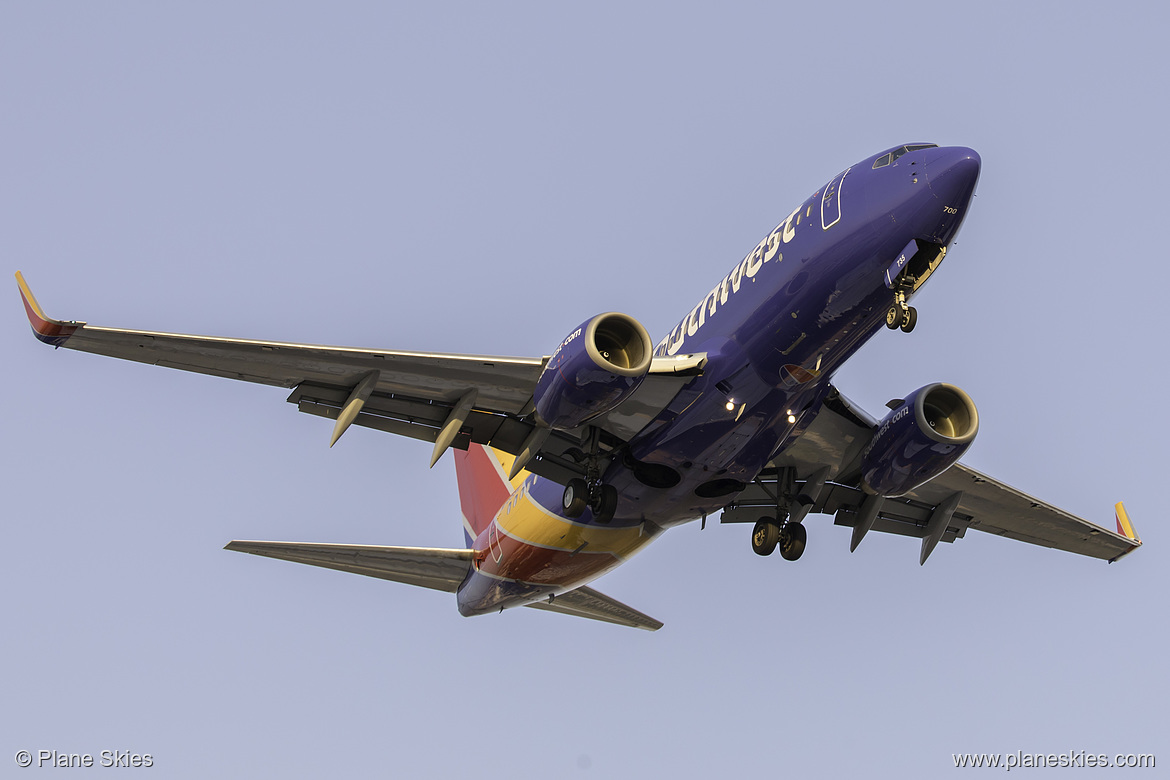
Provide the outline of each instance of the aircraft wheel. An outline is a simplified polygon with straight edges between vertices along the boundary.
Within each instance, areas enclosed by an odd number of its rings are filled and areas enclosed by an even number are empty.
[[[602,484],[598,490],[592,507],[594,518],[598,523],[608,523],[612,520],[617,507],[618,499],[618,493],[616,488],[610,485]]]
[[[894,305],[887,311],[885,323],[890,330],[897,329],[903,320],[903,316],[900,306]]]
[[[769,556],[776,548],[780,534],[780,527],[771,518],[763,518],[755,524],[752,536],[752,548],[755,553],[762,556]]]
[[[588,505],[588,486],[584,480],[579,478],[574,478],[567,483],[562,497],[562,509],[567,517],[574,518],[581,516]]]
[[[790,523],[786,525],[781,534],[781,539],[779,543],[781,556],[786,560],[791,561],[799,560],[806,546],[807,534],[805,527],[800,523]]]
[[[913,307],[908,307],[902,319],[900,327],[902,331],[908,333],[912,331],[916,325],[917,315],[916,309]]]

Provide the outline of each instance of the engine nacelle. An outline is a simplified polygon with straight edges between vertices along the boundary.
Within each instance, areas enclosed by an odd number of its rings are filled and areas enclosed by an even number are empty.
[[[882,421],[862,456],[862,488],[868,492],[887,497],[900,496],[944,472],[966,452],[978,432],[978,414],[972,399],[956,386],[936,382],[916,390],[909,396]]]
[[[653,349],[649,334],[638,321],[625,314],[611,312],[594,316],[572,332],[553,353],[538,380],[534,395],[535,410],[539,418],[552,429],[570,430],[612,409],[636,390],[649,371]]]

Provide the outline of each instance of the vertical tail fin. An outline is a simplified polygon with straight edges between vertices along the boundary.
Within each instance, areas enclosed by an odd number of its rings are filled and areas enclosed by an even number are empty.
[[[506,476],[515,458],[510,454],[472,442],[466,452],[457,449],[453,450],[466,542],[469,548],[481,532],[486,529],[513,491],[521,485],[529,473],[523,470],[510,482]]]

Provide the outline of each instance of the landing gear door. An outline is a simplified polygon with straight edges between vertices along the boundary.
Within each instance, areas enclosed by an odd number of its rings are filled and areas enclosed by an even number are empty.
[[[891,289],[899,290],[908,295],[917,292],[946,256],[946,247],[912,240],[897,257],[886,271],[885,278],[886,286]]]
[[[897,280],[906,266],[918,251],[918,243],[913,238],[897,257],[887,270],[885,276],[885,281],[887,288],[893,289]]]
[[[842,216],[840,197],[840,191],[844,180],[850,169],[846,169],[826,185],[821,201],[821,213],[822,229],[827,230],[839,222]]]

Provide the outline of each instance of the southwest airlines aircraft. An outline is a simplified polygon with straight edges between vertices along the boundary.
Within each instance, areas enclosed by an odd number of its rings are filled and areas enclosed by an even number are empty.
[[[471,616],[523,605],[652,630],[663,624],[591,588],[588,583],[622,563],[669,528],[720,512],[722,523],[752,523],[751,549],[796,561],[806,546],[805,518],[812,513],[833,515],[835,524],[852,528],[851,551],[873,530],[921,539],[920,564],[940,542],[952,542],[972,529],[1114,562],[1142,544],[1119,503],[1116,533],[1069,514],[957,462],[977,436],[978,414],[970,396],[954,385],[934,382],[887,404],[890,412],[878,421],[851,403],[832,383],[833,372],[883,327],[910,332],[917,320],[909,301],[942,263],[966,215],[980,174],[980,157],[970,148],[914,143],[881,152],[839,173],[793,210],[709,291],[655,347],[641,323],[620,312],[598,314],[571,331],[547,357],[530,359],[341,348],[104,328],[47,318],[18,272],[17,278],[34,334],[49,345],[286,388],[300,411],[334,420],[331,446],[353,424],[433,443],[431,465],[453,448],[466,538],[465,550],[234,540],[226,548],[457,593],[458,611]]]

